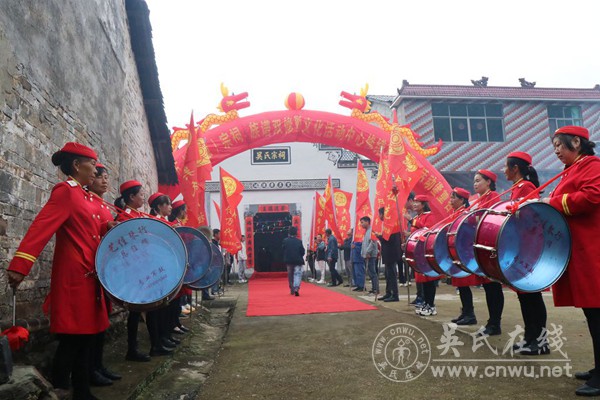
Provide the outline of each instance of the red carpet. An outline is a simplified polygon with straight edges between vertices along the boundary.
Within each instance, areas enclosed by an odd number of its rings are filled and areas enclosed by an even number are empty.
[[[345,312],[356,311],[374,310],[378,308],[350,297],[311,283],[302,282],[299,297],[290,295],[286,273],[262,273],[258,276],[254,276],[249,280],[247,316],[270,316],[304,314]]]

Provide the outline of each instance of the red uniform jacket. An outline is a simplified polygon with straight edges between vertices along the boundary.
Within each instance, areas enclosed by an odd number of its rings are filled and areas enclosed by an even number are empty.
[[[92,192],[89,193],[94,197],[94,203],[97,207],[97,212],[100,217],[99,219],[95,219],[101,232],[101,236],[103,236],[107,233],[108,229],[108,222],[114,220],[114,217],[112,213],[101,197]],[[110,301],[108,296],[104,293],[108,313],[112,312],[112,304]]]
[[[586,156],[577,161],[574,167],[564,174],[556,188],[550,195],[550,204],[566,217],[571,232],[572,248],[571,257],[566,271],[553,287],[554,302],[556,306],[572,306],[586,308],[600,308],[600,297],[598,293],[600,286],[600,247],[597,240],[600,235],[600,159],[595,156]]]
[[[411,227],[411,232],[415,231],[422,228],[430,228],[434,226],[437,221],[435,221],[435,216],[430,212],[424,212],[414,217]],[[420,283],[426,282],[433,281],[440,279],[442,277],[428,277],[415,271],[415,282]]]
[[[489,191],[479,197],[482,199],[471,209],[489,208],[493,206],[495,204],[501,201],[500,195],[497,192],[493,191]]]
[[[95,276],[95,255],[101,236],[98,221],[102,218],[97,211],[97,200],[83,189],[75,180],[58,183],[54,188],[47,203],[36,217],[22,241],[9,266],[8,270],[19,272],[24,275],[28,275],[37,257],[55,233],[56,241],[52,268],[50,292],[50,330],[54,333],[77,334],[94,334],[107,330],[109,323],[105,303],[100,285]]]
[[[536,189],[535,185],[529,181],[523,180],[517,184],[512,190],[511,193],[510,200],[517,200],[523,198],[532,192]]]
[[[117,214],[116,221],[121,222],[126,221],[130,219],[135,218],[147,217],[147,215],[137,210],[133,209],[129,207],[126,207],[124,211]]]

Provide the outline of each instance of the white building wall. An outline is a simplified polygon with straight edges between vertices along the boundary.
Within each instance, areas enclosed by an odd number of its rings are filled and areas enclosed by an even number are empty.
[[[271,146],[274,147],[291,146],[291,164],[265,165],[251,165],[251,151],[247,151],[230,158],[213,168],[212,181],[219,181],[219,166],[241,181],[266,180],[281,180],[326,179],[329,174],[334,179],[340,179],[340,189],[354,193],[356,186],[356,168],[337,168],[332,162],[328,160],[326,151],[321,151],[311,143],[285,143]],[[311,224],[314,190],[287,190],[255,191],[243,192],[244,197],[239,209],[241,219],[248,205],[295,203],[302,214],[302,240],[306,244],[309,239]],[[207,201],[207,208],[209,221],[212,227],[218,227],[219,223],[213,203],[213,199],[220,204],[220,194],[214,192],[209,194]],[[370,181],[371,195],[371,200],[374,199],[375,180],[371,178],[371,173],[367,169],[367,175]],[[354,195],[351,206],[351,213],[355,208]],[[317,190],[322,194],[324,189]],[[242,219],[240,223],[244,226]]]

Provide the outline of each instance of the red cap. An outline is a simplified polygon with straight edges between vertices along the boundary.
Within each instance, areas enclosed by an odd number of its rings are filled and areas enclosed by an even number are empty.
[[[581,137],[585,139],[589,140],[589,132],[587,128],[579,126],[565,126],[560,128],[555,131],[555,135],[560,134],[567,134]]]
[[[120,185],[120,194],[121,194],[128,189],[138,186],[143,186],[139,181],[135,180],[130,180],[125,182]]]
[[[425,195],[417,195],[416,197],[415,195],[414,201],[424,202],[428,202],[429,200],[427,196]]]
[[[83,145],[75,142],[67,142],[59,151],[55,152],[52,156],[52,163],[57,166],[61,164],[64,159],[65,154],[72,154],[76,155],[90,158],[95,160],[99,159],[95,151],[89,147]]]
[[[161,196],[165,196],[166,195],[160,192],[157,192],[153,194],[148,198],[148,204],[151,205],[155,200]]]
[[[96,162],[96,168],[100,168],[107,169],[102,163],[98,162]]]
[[[460,197],[467,199],[469,199],[470,195],[470,192],[465,189],[459,187],[455,187],[453,190],[454,193]]]
[[[477,171],[479,174],[484,176],[490,179],[494,182],[498,181],[497,180],[497,175],[494,173],[488,170],[484,169],[481,169]]]
[[[528,153],[524,152],[518,152],[520,151],[516,152],[513,152],[508,155],[507,158],[517,158],[522,160],[526,162],[530,165],[532,164],[532,158]]]
[[[179,200],[172,203],[172,208],[175,209],[184,206],[185,204],[184,200]]]

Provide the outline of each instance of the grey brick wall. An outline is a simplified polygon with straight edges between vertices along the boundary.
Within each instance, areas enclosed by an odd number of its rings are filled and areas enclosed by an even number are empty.
[[[11,296],[5,274],[8,263],[32,220],[48,198],[51,188],[63,178],[50,161],[50,155],[68,141],[77,141],[95,148],[102,162],[110,168],[112,189],[108,200],[114,199],[119,182],[134,178],[142,181],[151,192],[157,185],[156,169],[139,81],[131,47],[124,0],[49,0],[44,2],[24,0],[4,2],[0,14],[0,320],[9,318]],[[26,281],[19,287],[17,312],[19,319],[36,318],[42,314],[41,306],[48,291],[53,247],[51,242],[39,258]]]

